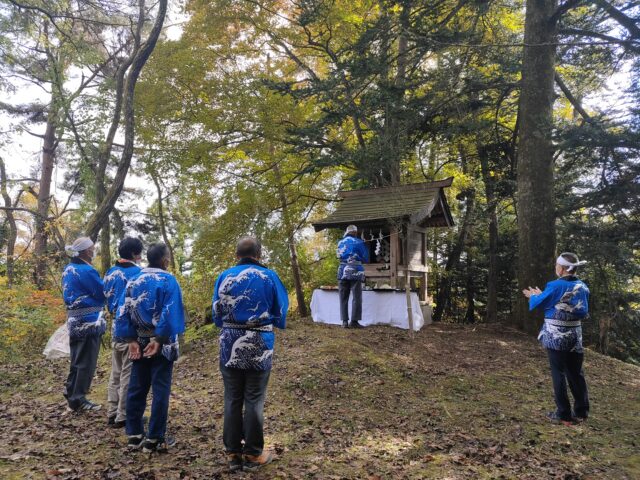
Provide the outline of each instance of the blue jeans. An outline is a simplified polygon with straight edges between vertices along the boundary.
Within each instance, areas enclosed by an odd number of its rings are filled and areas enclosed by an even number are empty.
[[[224,415],[223,438],[224,446],[227,453],[243,453],[249,455],[260,455],[264,448],[263,425],[263,412],[267,386],[271,370],[246,370],[234,368],[230,368],[220,365],[224,386]],[[244,439],[244,448],[241,444]]]
[[[149,358],[143,358],[132,362],[132,367],[126,405],[126,434],[131,435],[139,435],[144,434],[143,414],[146,408],[148,391],[152,388],[153,396],[147,438],[162,441],[165,437],[172,377],[173,362],[159,354]]]

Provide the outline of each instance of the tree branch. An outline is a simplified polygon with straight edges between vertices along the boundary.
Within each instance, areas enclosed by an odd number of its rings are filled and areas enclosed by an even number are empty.
[[[628,16],[605,0],[590,0],[595,4],[604,10],[613,19],[626,29],[631,34],[632,38],[640,38],[640,28],[637,24],[637,20]]]
[[[591,124],[595,124],[595,120],[584,110],[579,101],[573,95],[566,85],[557,72],[555,74],[555,81],[562,91],[565,96],[576,110],[584,119],[586,121]]]
[[[632,39],[625,40],[601,33],[575,28],[563,28],[559,30],[559,34],[595,38],[605,40],[611,43],[620,45],[635,53],[640,53],[640,43],[635,43]]]

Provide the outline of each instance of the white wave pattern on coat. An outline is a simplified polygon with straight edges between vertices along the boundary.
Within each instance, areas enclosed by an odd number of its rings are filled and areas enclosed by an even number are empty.
[[[257,268],[250,267],[242,270],[236,275],[230,275],[226,276],[219,286],[218,291],[218,299],[213,306],[216,310],[228,315],[239,302],[243,300],[250,300],[250,289],[245,289],[241,295],[233,295],[230,293],[233,287],[254,277],[264,280],[269,280],[270,277]]]
[[[271,358],[273,354],[273,350],[264,350],[264,343],[259,332],[253,331],[248,331],[238,338],[233,344],[228,362],[225,365],[225,367],[242,369],[255,368],[255,366]]]

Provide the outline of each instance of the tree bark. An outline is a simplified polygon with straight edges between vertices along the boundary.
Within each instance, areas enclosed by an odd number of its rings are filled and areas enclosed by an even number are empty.
[[[551,19],[557,7],[557,0],[527,0],[525,19],[524,51],[519,111],[520,131],[518,146],[517,188],[518,236],[518,277],[519,289],[542,285],[553,276],[555,245],[555,207],[553,189],[554,182],[552,137],[556,44],[556,25]],[[528,304],[523,295],[519,293],[513,323],[531,334],[537,330],[542,320],[541,314],[533,314],[528,311]]]
[[[467,249],[466,266],[466,291],[467,309],[465,315],[464,323],[468,323],[470,324],[475,323],[475,307],[474,303],[475,295],[474,281],[472,272],[473,262],[471,253],[471,249]]]
[[[113,233],[116,238],[120,240],[124,238],[124,223],[121,216],[120,211],[114,208],[112,212],[113,229]]]
[[[274,169],[282,211],[283,223],[286,231],[288,248],[290,256],[290,260],[296,295],[296,299],[298,304],[298,311],[301,317],[308,317],[308,312],[305,299],[295,240],[295,231],[291,221],[288,209],[288,204],[280,170],[276,162]]]
[[[475,190],[471,189],[467,193],[465,205],[465,213],[458,237],[448,256],[444,271],[440,278],[436,300],[436,305],[433,316],[434,322],[441,321],[450,302],[451,292],[451,272],[458,266],[463,249],[469,235],[471,228],[473,215],[475,207]]]
[[[53,95],[47,117],[46,129],[44,135],[41,162],[41,171],[37,201],[37,213],[35,217],[35,244],[34,249],[35,263],[34,278],[37,288],[42,290],[45,286],[45,279],[47,268],[47,221],[51,197],[50,192],[53,170],[55,162],[57,109],[57,101]]]
[[[176,267],[173,247],[169,239],[167,232],[165,219],[164,215],[162,195],[162,191],[160,183],[155,173],[149,173],[156,187],[157,192],[158,196],[157,203],[158,201],[158,216],[161,233],[164,242],[167,246],[169,250],[170,254],[170,260],[171,268],[174,273],[176,272]]]
[[[497,304],[498,266],[498,221],[496,211],[496,207],[495,182],[490,172],[488,153],[486,149],[480,146],[478,151],[485,188],[487,203],[487,213],[489,220],[488,230],[489,232],[489,270],[487,280],[487,301],[486,322],[492,323],[497,321],[497,313],[498,309]]]
[[[17,237],[17,227],[14,215],[12,210],[6,210],[5,212],[7,221],[9,228],[9,234],[7,239],[6,256],[7,287],[11,289],[14,281],[14,259],[15,245]],[[7,183],[7,179],[4,161],[0,157],[0,183],[1,193],[4,200],[5,206],[11,208],[13,205],[8,192]]]
[[[110,246],[111,248],[111,230],[110,225],[109,218],[107,218],[100,231],[100,246],[101,268],[102,274],[105,274],[112,264],[111,253]]]

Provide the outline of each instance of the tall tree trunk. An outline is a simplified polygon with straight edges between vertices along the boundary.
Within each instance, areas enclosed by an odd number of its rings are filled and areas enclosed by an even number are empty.
[[[274,169],[282,212],[283,221],[287,237],[287,241],[296,295],[296,299],[298,304],[298,311],[301,317],[308,317],[308,312],[305,299],[295,240],[295,230],[291,220],[288,208],[288,204],[280,170],[276,162]]]
[[[101,270],[104,275],[110,267],[112,263],[111,254],[111,231],[109,219],[107,218],[101,229],[100,234],[100,248],[101,266]]]
[[[163,206],[162,191],[160,183],[155,173],[149,173],[156,187],[157,192],[158,196],[157,200],[158,204],[158,215],[160,228],[164,243],[166,244],[169,250],[170,254],[170,262],[172,270],[175,274],[176,268],[174,250],[168,236],[164,214]]]
[[[474,278],[472,270],[473,265],[473,261],[470,249],[467,249],[466,264],[466,291],[467,309],[465,315],[464,323],[475,323],[475,308],[474,301],[475,297]]]
[[[465,205],[465,214],[455,243],[449,253],[443,274],[441,275],[436,300],[436,305],[433,316],[435,322],[442,320],[445,312],[449,304],[451,295],[451,272],[458,266],[463,249],[469,235],[471,229],[473,216],[475,205],[475,190],[471,189],[467,193]]]
[[[113,234],[116,239],[120,240],[124,238],[124,223],[121,216],[120,211],[114,208],[112,212],[113,230]]]
[[[37,205],[35,221],[35,245],[34,249],[35,263],[34,279],[38,289],[44,289],[45,283],[45,277],[47,269],[47,224],[50,202],[50,193],[53,169],[55,162],[57,110],[57,102],[53,96],[47,116],[46,130],[44,135],[41,162],[41,173],[37,201]]]
[[[524,51],[519,111],[520,131],[518,146],[517,187],[518,233],[518,281],[520,289],[542,285],[553,276],[555,245],[555,207],[553,191],[554,180],[552,136],[556,45],[556,27],[551,18],[557,6],[557,0],[527,0],[525,20]],[[520,293],[516,306],[514,324],[529,332],[535,332],[543,318],[540,314],[533,315],[528,310],[526,299]]]
[[[492,323],[497,321],[497,313],[498,309],[497,305],[498,265],[498,222],[496,210],[497,199],[495,193],[495,182],[491,174],[489,163],[488,150],[479,145],[478,150],[487,201],[487,213],[489,220],[488,230],[489,232],[489,268],[487,282],[487,302],[486,321]]]
[[[597,277],[602,289],[605,293],[602,297],[602,302],[608,307],[604,309],[606,313],[599,315],[598,320],[598,350],[607,356],[609,348],[609,336],[612,320],[616,314],[616,306],[613,301],[608,276],[600,261],[596,260],[595,266],[598,273]]]
[[[17,237],[17,227],[13,211],[9,210],[5,210],[6,218],[9,228],[9,234],[7,238],[6,255],[6,262],[7,284],[8,288],[12,287],[14,280],[14,259],[15,245]],[[12,208],[13,206],[7,187],[7,179],[4,161],[0,157],[0,184],[1,192],[6,208]]]

